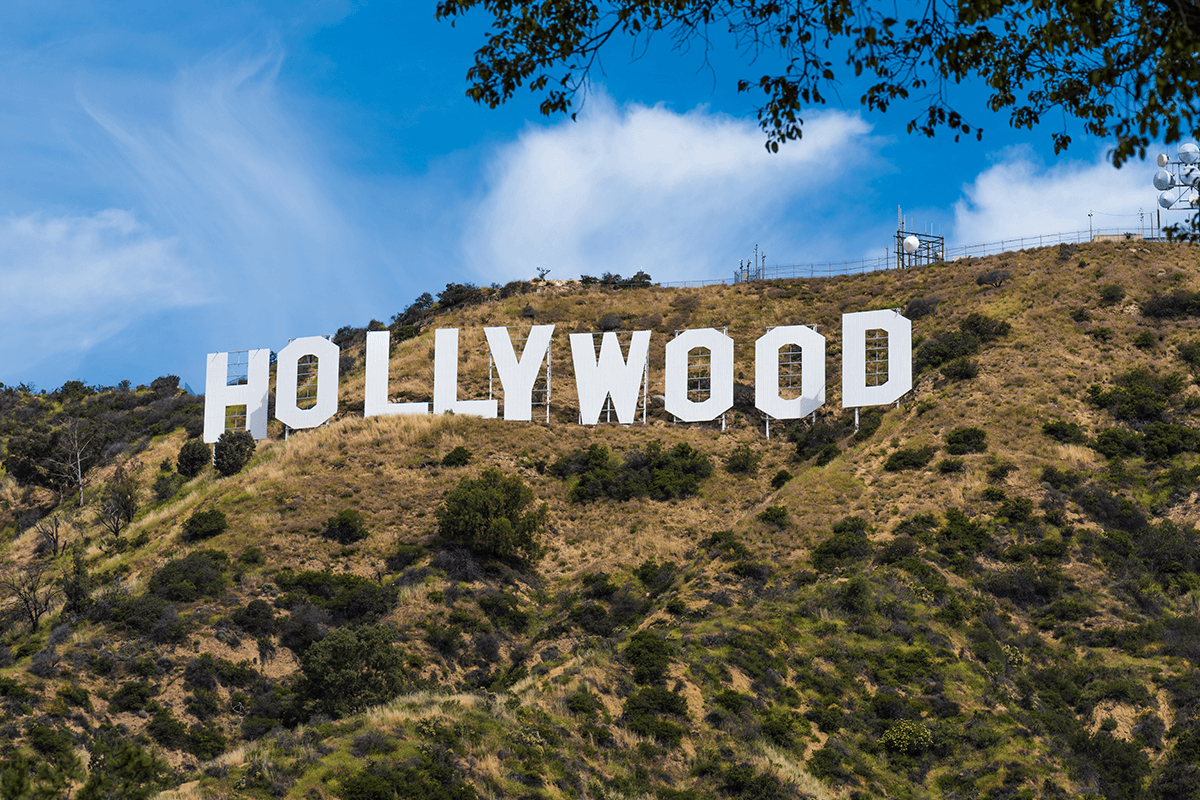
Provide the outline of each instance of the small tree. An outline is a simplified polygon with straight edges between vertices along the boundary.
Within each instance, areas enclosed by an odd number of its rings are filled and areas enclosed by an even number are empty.
[[[220,474],[227,477],[236,474],[242,470],[249,461],[255,451],[256,443],[251,434],[245,431],[225,431],[215,444],[214,466]]]
[[[4,572],[0,572],[0,591],[16,600],[30,626],[30,630],[36,630],[42,617],[47,613],[54,599],[59,593],[48,564],[41,561],[36,561],[24,567],[10,566]]]
[[[989,285],[994,287],[998,287],[1011,278],[1010,273],[1002,269],[994,269],[981,274],[976,280],[976,285]]]
[[[128,465],[119,465],[106,485],[99,513],[99,522],[114,536],[118,536],[121,530],[133,521],[139,506],[138,497],[140,486],[132,469],[127,469]]]
[[[447,496],[443,504],[437,511],[439,535],[448,543],[464,547],[477,555],[529,562],[534,562],[543,554],[539,538],[546,519],[546,505],[527,511],[534,499],[532,490],[517,476],[506,476],[495,468],[484,470],[478,479],[464,478]]]
[[[189,479],[197,476],[212,459],[212,452],[209,446],[200,439],[188,439],[181,448],[177,461],[177,470],[180,474]]]
[[[64,611],[68,613],[79,614],[85,613],[91,605],[92,582],[88,569],[82,544],[77,543],[72,549],[72,566],[70,572],[63,575],[62,582],[62,589],[65,601]]]
[[[339,628],[305,650],[302,660],[302,692],[314,703],[316,710],[334,717],[357,712],[367,707],[388,701],[403,690],[407,678],[404,653],[393,644],[398,633],[380,624],[353,628]]]

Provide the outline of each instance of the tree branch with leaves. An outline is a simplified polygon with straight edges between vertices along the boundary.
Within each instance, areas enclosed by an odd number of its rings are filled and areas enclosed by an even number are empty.
[[[1057,152],[1071,144],[1068,119],[1078,120],[1087,134],[1116,141],[1110,157],[1117,167],[1133,156],[1144,157],[1152,138],[1171,143],[1193,132],[1200,121],[1200,60],[1195,57],[1196,31],[1200,31],[1200,4],[1194,0],[1131,0],[1098,4],[1081,0],[997,0],[986,2],[931,0],[905,15],[892,3],[838,0],[554,0],[534,4],[509,0],[439,0],[436,16],[452,23],[472,11],[486,16],[492,25],[467,72],[467,97],[494,108],[511,99],[522,85],[542,97],[539,110],[546,115],[570,112],[602,55],[621,40],[649,48],[654,36],[666,36],[677,51],[700,45],[707,56],[717,30],[731,34],[733,46],[748,64],[770,63],[770,72],[736,78],[739,91],[763,94],[757,114],[770,151],[801,136],[804,110],[824,104],[847,75],[868,80],[860,102],[869,109],[886,111],[899,101],[915,101],[918,109],[907,130],[933,137],[938,131],[981,137],[983,132],[953,100],[954,87],[969,81],[985,88],[987,110],[1007,113],[1012,128],[1031,128],[1045,119],[1062,120],[1062,127],[1051,134]]]

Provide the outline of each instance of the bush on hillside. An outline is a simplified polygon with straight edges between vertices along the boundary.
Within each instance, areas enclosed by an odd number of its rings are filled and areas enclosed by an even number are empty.
[[[985,285],[998,287],[1012,278],[1008,270],[998,269],[993,269],[979,275],[976,280],[977,285]]]
[[[1183,377],[1175,373],[1161,375],[1144,368],[1139,367],[1116,376],[1113,387],[1105,389],[1095,385],[1088,388],[1088,399],[1095,406],[1108,409],[1118,419],[1133,422],[1150,422],[1160,419],[1167,408],[1171,398],[1182,390],[1186,383]]]
[[[148,587],[151,594],[169,601],[188,602],[204,597],[216,597],[224,590],[228,582],[226,573],[229,563],[229,556],[223,551],[205,549],[195,551],[182,558],[172,560],[162,567],[151,576]]]
[[[359,627],[338,629],[305,650],[301,663],[301,692],[319,713],[340,717],[390,700],[404,689],[409,679],[405,654],[395,644],[397,631],[382,625],[368,625]]]
[[[911,320],[917,320],[934,313],[940,301],[938,297],[926,297],[922,298],[913,298],[907,302],[902,315]]]
[[[619,464],[603,445],[592,445],[586,450],[575,450],[550,466],[550,473],[560,478],[579,477],[568,494],[572,502],[583,503],[606,497],[622,501],[641,496],[663,501],[698,493],[700,481],[712,475],[712,466],[707,457],[682,442],[666,452],[658,442],[650,442],[644,450],[635,449],[628,452]]]
[[[1044,423],[1042,427],[1043,433],[1059,442],[1070,444],[1085,444],[1088,436],[1079,424],[1060,420],[1051,420]]]
[[[668,670],[674,650],[659,633],[647,629],[633,634],[630,638],[623,655],[624,659],[633,669],[633,680],[639,684],[653,684],[662,681]]]
[[[533,491],[516,475],[506,476],[497,469],[491,468],[484,471],[478,479],[464,478],[447,496],[437,513],[439,536],[447,543],[465,548],[475,555],[513,561],[536,562],[544,551],[540,539],[547,512],[544,504],[535,508]]]
[[[869,557],[872,551],[872,543],[868,537],[871,527],[860,517],[850,516],[833,525],[833,535],[819,544],[812,552],[813,567],[820,573],[827,573],[841,567],[848,567]]]
[[[936,452],[936,448],[929,446],[916,446],[907,448],[901,448],[889,456],[884,465],[885,471],[894,472],[921,469],[928,465]]]
[[[986,432],[976,427],[962,427],[951,430],[946,436],[946,451],[952,455],[960,455],[983,452],[987,450],[987,439]]]
[[[1124,299],[1126,294],[1124,288],[1119,284],[1112,283],[1104,285],[1100,290],[1099,295],[1100,304],[1105,306],[1114,305]]]
[[[966,357],[960,357],[949,362],[942,367],[942,373],[944,377],[950,380],[969,380],[977,377],[979,370],[979,365],[977,360]]]
[[[239,473],[250,460],[256,447],[256,443],[251,434],[245,431],[225,431],[214,445],[214,466],[221,475],[227,477]]]
[[[466,466],[471,461],[471,452],[465,446],[457,446],[446,454],[440,464],[444,467],[459,467]]]
[[[225,531],[228,527],[228,522],[226,516],[221,510],[214,508],[195,511],[185,522],[182,529],[184,542],[193,542],[213,537]]]
[[[751,475],[757,471],[760,458],[748,444],[742,444],[735,448],[725,459],[725,468],[730,474]]]
[[[345,509],[327,520],[324,528],[321,533],[323,537],[334,540],[343,545],[352,544],[368,537],[369,533],[359,511],[352,509]]]
[[[205,443],[200,439],[190,439],[184,443],[179,452],[177,460],[177,470],[179,474],[189,479],[195,477],[212,461],[213,455],[209,445]]]

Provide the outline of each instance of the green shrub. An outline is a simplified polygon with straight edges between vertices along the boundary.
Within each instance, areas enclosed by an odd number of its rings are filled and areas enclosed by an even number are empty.
[[[478,479],[465,478],[450,492],[437,512],[439,534],[444,541],[467,549],[476,555],[531,563],[537,561],[544,552],[539,538],[546,519],[546,505],[530,510],[534,500],[532,490],[517,476],[505,476],[499,470],[492,468],[484,471]]]
[[[231,616],[231,620],[251,636],[272,635],[277,631],[277,623],[272,605],[261,599],[255,599],[246,605],[235,609]]]
[[[551,474],[563,479],[579,476],[569,493],[570,501],[578,503],[588,502],[604,497],[622,501],[641,496],[663,501],[698,493],[700,482],[711,475],[712,468],[709,459],[683,442],[664,452],[660,443],[650,442],[644,451],[635,449],[628,452],[621,463],[617,463],[605,446],[593,445],[586,450],[575,450],[550,466]]]
[[[1107,458],[1121,458],[1142,454],[1144,447],[1143,436],[1135,431],[1119,428],[1112,428],[1100,432],[1092,447]]]
[[[950,380],[968,380],[977,377],[979,370],[979,365],[977,360],[966,357],[960,357],[946,363],[942,368],[942,373],[944,377]]]
[[[328,519],[321,533],[323,537],[334,540],[343,545],[352,544],[370,536],[361,515],[356,509],[344,509]]]
[[[758,519],[766,524],[781,528],[788,524],[788,513],[786,507],[782,506],[769,506],[757,515]]]
[[[787,483],[792,480],[794,476],[787,469],[780,469],[773,477],[771,483],[773,489],[778,490],[782,488]]]
[[[1001,482],[1005,480],[1009,474],[1018,469],[1014,464],[1003,461],[998,461],[990,465],[986,472],[986,476],[990,481]]]
[[[1151,349],[1157,345],[1158,339],[1156,335],[1150,331],[1142,331],[1133,337],[1132,343],[1139,349]]]
[[[1007,270],[999,269],[993,269],[979,275],[976,280],[976,284],[981,286],[985,285],[998,287],[1012,278]]]
[[[977,312],[973,312],[964,320],[960,324],[960,329],[965,333],[976,336],[980,342],[985,344],[1002,337],[1007,336],[1011,329],[1010,323],[998,320]]]
[[[910,320],[918,320],[935,312],[940,300],[935,297],[927,297],[923,298],[912,298],[906,305],[904,309],[903,316]]]
[[[205,761],[214,759],[225,751],[227,744],[227,738],[216,725],[201,724],[195,724],[189,727],[186,741],[183,747],[186,751]]]
[[[470,462],[472,455],[470,451],[464,446],[457,446],[446,454],[441,463],[442,467],[459,467],[466,466]]]
[[[182,749],[187,744],[188,736],[187,729],[183,722],[177,719],[169,707],[163,707],[154,713],[147,727],[147,731],[157,744],[169,749]]]
[[[343,800],[476,800],[477,794],[455,769],[454,762],[435,750],[422,750],[415,762],[400,762],[387,759],[370,761],[366,767],[341,780],[341,791],[336,795]]]
[[[186,478],[195,478],[213,459],[213,452],[209,445],[197,438],[186,441],[181,448],[177,460],[177,472]]]
[[[226,477],[239,473],[251,459],[257,444],[251,434],[245,431],[225,431],[219,438],[214,447],[214,465],[218,473]]]
[[[932,734],[927,728],[918,722],[910,720],[900,720],[889,727],[880,739],[880,743],[890,752],[908,755],[917,755],[926,751],[932,744]]]
[[[1093,405],[1110,410],[1117,419],[1133,422],[1148,422],[1158,420],[1166,409],[1171,398],[1185,386],[1185,380],[1177,374],[1160,375],[1143,368],[1136,368],[1116,377],[1112,388],[1105,390],[1098,386],[1088,387],[1088,398]]]
[[[603,704],[597,696],[585,687],[580,689],[565,699],[566,708],[573,713],[586,717],[595,717],[598,711],[603,708]]]
[[[228,522],[226,516],[220,509],[211,508],[197,511],[190,515],[183,525],[183,539],[189,543],[210,538],[220,534],[228,528]]]
[[[822,448],[818,453],[814,462],[816,466],[821,467],[825,466],[841,454],[841,450],[837,444],[833,443],[829,443]]]
[[[263,566],[266,562],[265,555],[262,548],[254,545],[248,545],[243,551],[238,558],[238,563],[248,566]]]
[[[884,465],[886,471],[892,472],[921,469],[928,465],[936,452],[936,448],[929,446],[919,446],[917,447],[902,448],[889,456]]]
[[[49,726],[40,724],[33,724],[26,734],[28,744],[39,754],[54,763],[60,763],[71,757],[74,747],[74,743],[69,732],[57,730]]]
[[[1087,436],[1084,430],[1076,423],[1059,420],[1051,420],[1044,423],[1042,427],[1043,433],[1059,442],[1071,444],[1083,444],[1087,442]]]
[[[754,474],[757,470],[760,458],[748,444],[742,444],[735,448],[725,459],[725,469],[732,474]]]
[[[674,648],[659,634],[653,631],[645,630],[632,634],[623,654],[624,660],[634,669],[633,680],[639,684],[651,684],[659,682],[665,677],[674,653]]]
[[[1109,306],[1118,303],[1125,298],[1126,293],[1121,285],[1114,283],[1103,285],[1099,292],[1100,305]]]
[[[936,465],[936,470],[941,474],[961,473],[965,470],[965,466],[963,460],[959,458],[947,458],[939,461]]]
[[[677,747],[687,729],[676,723],[662,718],[662,714],[680,717],[687,717],[687,703],[683,696],[672,692],[661,686],[647,686],[639,689],[626,699],[622,719],[626,728],[635,733],[654,738],[660,743],[669,747]]]
[[[952,455],[960,455],[971,453],[984,452],[987,448],[987,439],[986,432],[976,427],[961,427],[951,430],[946,436],[946,451]]]
[[[109,712],[138,711],[144,709],[146,705],[157,692],[154,686],[147,681],[128,681],[121,685],[112,695],[109,702]]]
[[[871,555],[872,545],[868,535],[871,529],[865,521],[858,517],[848,517],[833,525],[833,535],[817,546],[812,552],[813,563],[816,570],[823,573],[830,572],[839,567],[847,566],[856,561],[862,561]]]
[[[808,729],[808,722],[795,712],[788,709],[775,707],[768,710],[761,719],[762,734],[778,746],[788,748],[794,746],[796,735],[808,732],[801,730],[803,720],[803,728]]]
[[[342,624],[349,622],[359,624],[376,622],[394,608],[398,590],[394,586],[382,586],[368,578],[347,573],[336,573],[326,570],[295,573],[285,569],[276,575],[276,583],[285,594],[279,601],[280,605],[292,609],[292,615],[281,627],[281,641],[291,636],[299,637],[296,641],[304,641],[309,636],[304,631],[315,625],[318,630],[329,623]],[[324,616],[307,612],[297,615],[297,608],[307,605],[328,613]]]
[[[205,549],[192,552],[183,558],[170,561],[151,576],[148,587],[151,594],[169,601],[188,602],[204,597],[216,597],[224,590],[228,582],[226,572],[229,562],[228,555],[223,551]]]
[[[383,625],[367,625],[355,628],[338,628],[306,650],[301,660],[302,680],[300,690],[317,711],[336,718],[390,700],[402,691],[409,681],[407,660],[402,650],[395,646],[396,631]]]
[[[981,349],[982,341],[973,334],[961,331],[939,332],[921,344],[914,353],[913,362],[914,374],[930,369],[936,368],[951,361],[976,354]]]

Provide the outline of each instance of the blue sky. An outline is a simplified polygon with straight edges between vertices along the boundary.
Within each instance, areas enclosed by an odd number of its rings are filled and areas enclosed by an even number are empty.
[[[1117,171],[1104,160],[1105,142],[1088,139],[1076,123],[1071,151],[1056,158],[1047,128],[1013,132],[965,86],[954,100],[985,133],[984,141],[929,140],[903,132],[915,105],[870,115],[858,105],[854,86],[805,116],[805,138],[769,155],[754,117],[756,97],[735,92],[736,80],[761,74],[718,43],[706,68],[701,52],[674,52],[665,39],[636,54],[627,45],[608,52],[576,120],[541,117],[529,92],[494,111],[465,99],[465,74],[486,28],[478,15],[451,25],[434,20],[435,2],[217,2],[14,2],[0,12],[0,283],[6,300],[0,322],[0,381],[51,389],[72,378],[104,386],[176,373],[200,392],[208,352],[283,346],[290,339],[389,318],[426,290],[435,294],[449,281],[486,284],[536,276],[539,266],[556,278],[644,269],[659,281],[726,277],[759,245],[770,264],[840,261],[882,255],[890,245],[898,204],[916,225],[944,233],[951,247],[1023,235],[1087,229],[1090,210],[1098,227],[1137,228],[1139,208],[1154,208],[1153,165],[1136,161]]]

